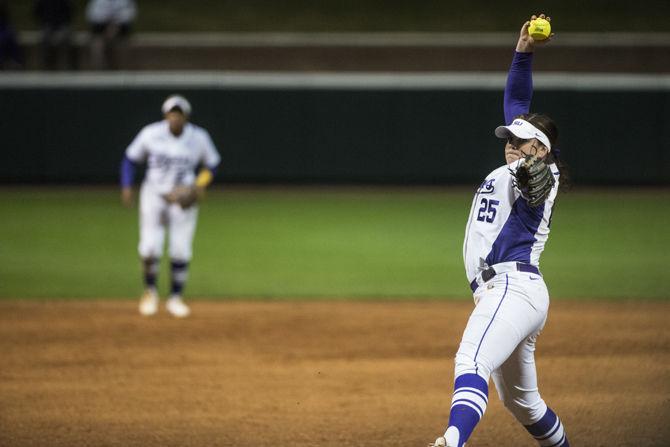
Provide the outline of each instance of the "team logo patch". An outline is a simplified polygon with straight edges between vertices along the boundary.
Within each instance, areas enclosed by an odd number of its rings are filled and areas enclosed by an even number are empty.
[[[495,179],[488,179],[490,180],[485,180],[480,186],[477,191],[477,193],[482,194],[490,194],[494,192],[494,187],[493,182],[494,184]]]

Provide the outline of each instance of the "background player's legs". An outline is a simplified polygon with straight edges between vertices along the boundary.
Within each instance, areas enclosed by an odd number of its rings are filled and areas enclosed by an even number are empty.
[[[545,321],[548,304],[548,297],[543,282],[539,288],[533,284],[537,302],[530,302],[522,278],[513,273],[498,276],[489,282],[476,296],[477,304],[467,324],[455,361],[455,380],[449,424],[444,436],[448,447],[461,447],[467,440],[486,410],[488,402],[488,381],[491,373],[503,364],[525,338],[539,331]]]
[[[164,199],[156,194],[143,187],[140,193],[140,239],[138,249],[141,259],[154,259],[158,260],[162,257],[163,246],[165,235],[165,226],[167,222],[167,211]]]
[[[157,287],[157,281],[159,266],[159,260],[155,258],[146,258],[142,260],[143,268],[144,292],[140,299],[139,310],[141,314],[147,316],[156,314],[158,310],[159,297]]]
[[[178,205],[171,205],[168,210],[169,214],[169,253],[171,259],[189,262],[192,256],[192,245],[197,222],[198,210],[196,206],[184,210]]]
[[[183,289],[188,277],[188,262],[172,259],[171,262],[171,287],[170,296],[182,296]]]
[[[540,446],[570,447],[560,419],[547,406],[541,397],[538,390],[534,356],[536,336],[531,336],[521,343],[508,359],[491,375],[498,393],[506,408],[524,425],[531,435],[537,439]]]
[[[140,239],[138,247],[138,251],[142,260],[142,270],[145,289],[140,301],[139,311],[142,315],[154,315],[158,309],[158,299],[157,284],[160,258],[162,254],[165,232],[165,224],[166,220],[164,200],[143,187],[140,194]]]
[[[169,250],[171,261],[171,294],[170,298],[166,304],[167,310],[176,316],[181,317],[187,316],[191,311],[183,302],[182,297],[183,291],[188,275],[189,262],[192,256],[192,245],[196,227],[198,210],[197,207],[192,207],[185,210],[177,205],[172,205],[169,210]]]
[[[159,269],[159,259],[150,257],[142,259],[143,271],[143,278],[144,282],[145,290],[152,290],[157,292],[157,285]]]
[[[192,207],[185,210],[181,209],[178,205],[172,205],[169,211],[169,251],[171,262],[172,289],[171,291],[173,295],[181,295],[188,276],[188,272],[189,262],[192,256],[192,247],[197,221],[197,207]]]

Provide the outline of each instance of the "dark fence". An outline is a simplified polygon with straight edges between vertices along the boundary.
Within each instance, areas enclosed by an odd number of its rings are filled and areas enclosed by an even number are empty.
[[[287,88],[190,88],[177,89],[191,100],[194,108],[193,121],[209,130],[224,159],[217,180],[225,182],[273,182],[471,184],[478,182],[491,170],[503,163],[503,144],[493,136],[493,128],[502,123],[502,90],[487,89]],[[76,87],[32,88],[0,88],[0,126],[3,161],[0,165],[1,183],[106,183],[118,181],[118,166],[125,149],[142,126],[160,118],[160,103],[175,88],[80,88]],[[670,184],[670,91],[666,89],[609,90],[600,88],[595,90],[575,89],[544,89],[535,93],[533,110],[549,114],[560,124],[560,148],[565,159],[572,168],[575,183],[583,184]]]

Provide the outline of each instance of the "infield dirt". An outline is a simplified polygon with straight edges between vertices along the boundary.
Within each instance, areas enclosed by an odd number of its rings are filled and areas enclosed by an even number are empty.
[[[163,312],[152,319],[138,316],[135,301],[56,302],[0,301],[0,445],[5,446],[408,446],[424,447],[443,431],[448,418],[455,351],[472,306],[470,302],[433,301],[413,302],[193,302],[193,317],[177,321]],[[539,340],[536,354],[542,395],[563,420],[573,446],[667,446],[670,438],[670,302],[637,303],[582,302],[553,302],[548,323]],[[501,405],[491,383],[490,407],[467,446],[535,446],[535,442]]]

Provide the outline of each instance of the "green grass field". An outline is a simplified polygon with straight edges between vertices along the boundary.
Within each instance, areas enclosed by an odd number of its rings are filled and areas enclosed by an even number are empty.
[[[462,241],[472,193],[462,188],[444,189],[319,188],[253,189],[237,188],[210,191],[201,211],[187,296],[205,298],[440,298],[471,299],[462,267]],[[74,188],[8,188],[0,189],[0,298],[136,298],[141,290],[140,272],[137,254],[137,209],[121,208],[116,189]],[[575,192],[563,196],[558,203],[547,248],[542,259],[542,268],[553,298],[666,299],[670,297],[667,286],[670,239],[665,223],[670,221],[670,190],[597,192]],[[167,270],[161,270],[161,291],[167,291]]]

